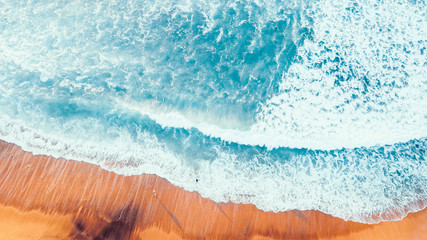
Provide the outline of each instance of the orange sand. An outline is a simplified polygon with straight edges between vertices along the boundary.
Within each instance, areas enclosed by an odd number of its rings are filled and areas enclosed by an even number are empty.
[[[35,156],[14,145],[0,141],[0,239],[260,239],[423,239],[427,239],[427,210],[412,214],[401,221],[369,225],[347,221],[316,211],[292,211],[277,213],[260,211],[254,205],[227,203],[216,203],[197,194],[172,185],[167,181],[154,175],[124,176],[106,171],[95,165],[45,156]]]

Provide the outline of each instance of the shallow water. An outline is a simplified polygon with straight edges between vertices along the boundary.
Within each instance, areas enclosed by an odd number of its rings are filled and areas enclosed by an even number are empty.
[[[107,169],[126,175],[153,173],[166,178],[174,184],[199,193],[214,200],[252,203],[264,210],[316,209],[345,219],[363,222],[376,222],[370,215],[393,208],[402,210],[391,219],[400,219],[410,211],[420,210],[404,208],[412,203],[427,200],[427,166],[426,157],[427,107],[426,95],[427,57],[426,3],[422,1],[351,1],[344,3],[324,0],[312,1],[196,1],[66,1],[62,2],[40,1],[33,3],[6,1],[0,3],[0,139],[18,144],[28,151],[98,164]]]

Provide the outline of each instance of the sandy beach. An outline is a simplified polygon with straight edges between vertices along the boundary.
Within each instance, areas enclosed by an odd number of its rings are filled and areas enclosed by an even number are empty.
[[[277,213],[261,211],[252,205],[228,203],[217,203],[202,197],[197,193],[184,190],[155,175],[123,176],[102,169],[98,166],[86,163],[44,156],[35,156],[15,145],[0,141],[0,239],[389,239],[424,239],[427,234],[427,210],[410,214],[401,221],[393,221],[370,225],[347,221],[316,211],[290,211]]]

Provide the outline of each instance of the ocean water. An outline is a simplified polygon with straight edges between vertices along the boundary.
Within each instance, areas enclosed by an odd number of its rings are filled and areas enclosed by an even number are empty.
[[[305,210],[314,209],[348,220],[369,223],[403,218],[407,213],[425,208],[427,201],[427,56],[427,5],[425,1],[407,0],[371,1],[297,0],[291,1],[269,0],[233,1],[177,0],[155,1],[142,0],[68,1],[22,1],[2,0],[0,4],[0,139],[20,145],[27,151],[97,164],[108,170],[127,175],[150,173],[164,177],[174,184],[219,202],[254,203],[258,208],[268,211]]]

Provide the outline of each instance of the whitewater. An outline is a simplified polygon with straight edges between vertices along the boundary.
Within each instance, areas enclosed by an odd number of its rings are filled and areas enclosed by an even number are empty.
[[[427,5],[424,1],[339,1],[327,0],[305,1],[233,1],[132,1],[25,1],[0,1],[0,139],[20,145],[25,151],[96,164],[108,170],[127,175],[154,174],[167,179],[173,184],[218,202],[251,203],[264,211],[318,210],[344,219],[367,223],[401,219],[409,213],[423,209],[427,203],[427,164],[426,160],[427,120]]]

